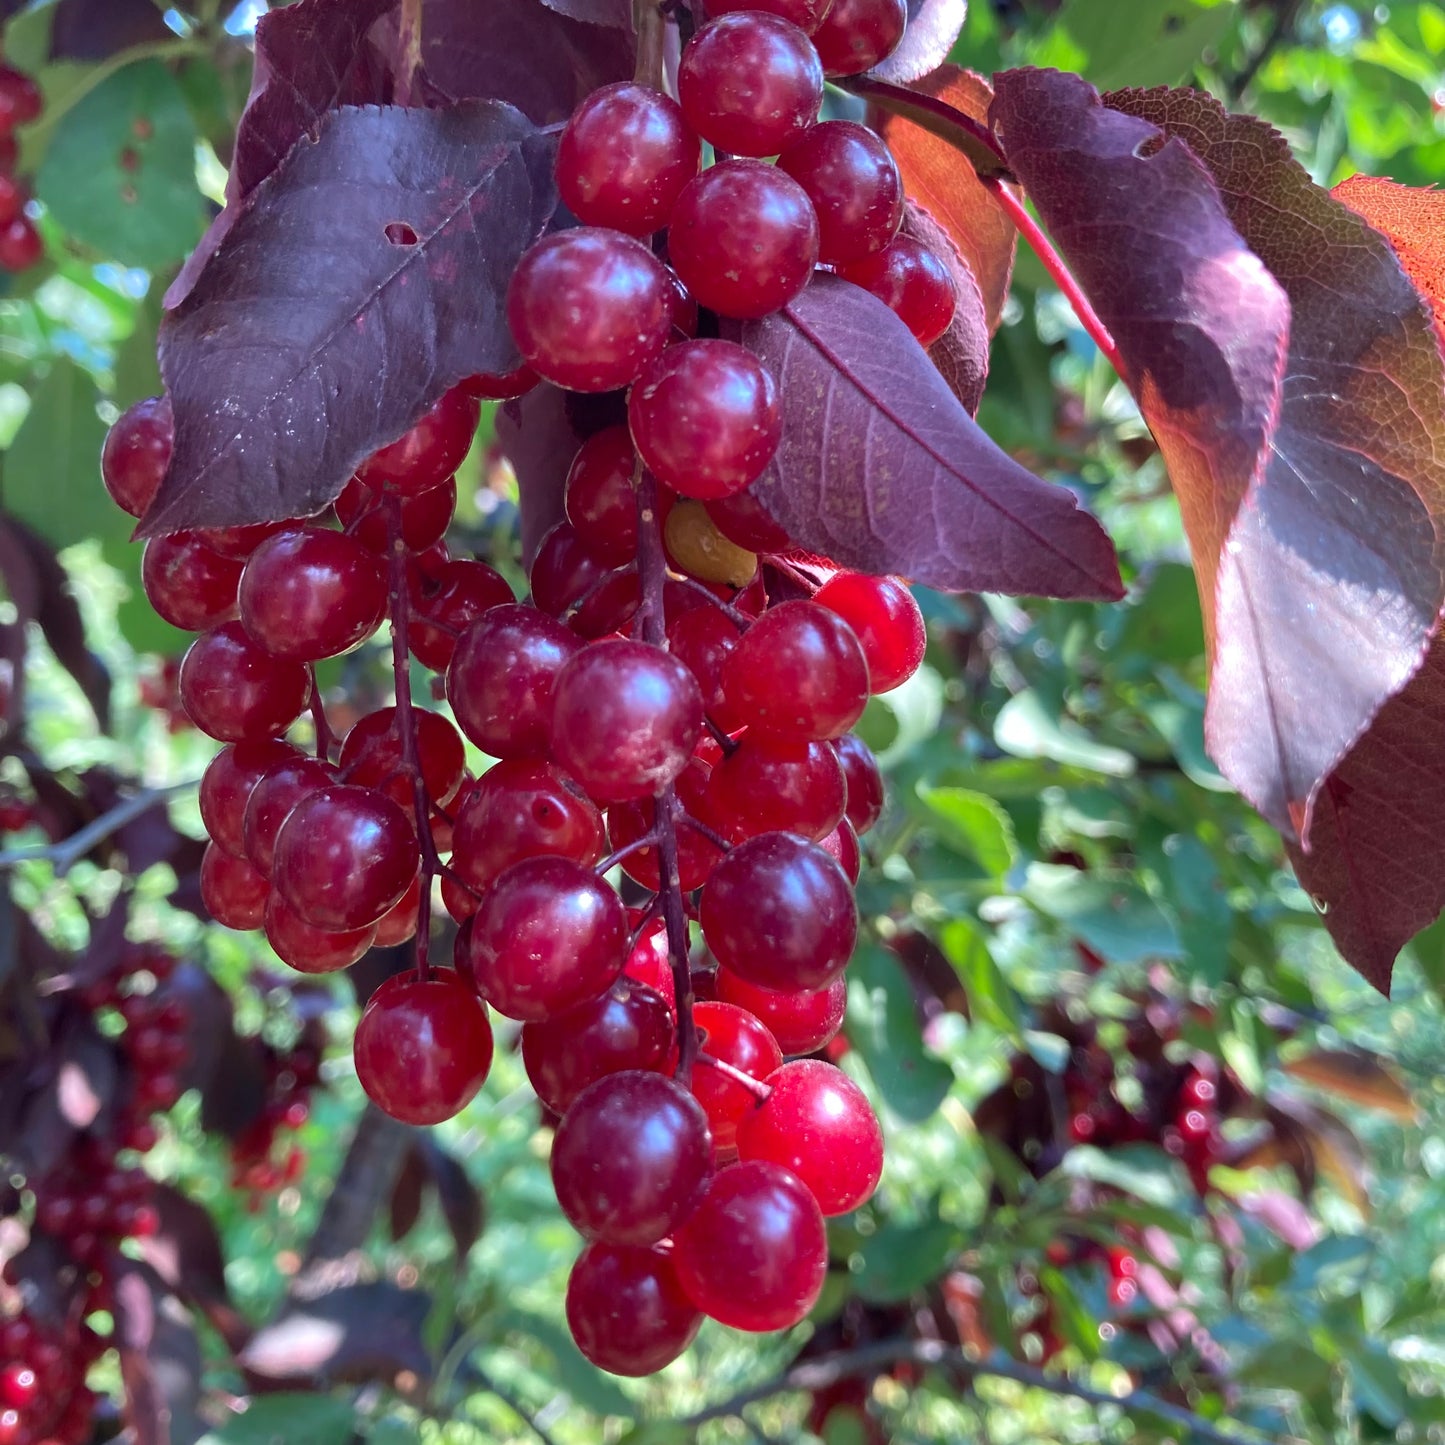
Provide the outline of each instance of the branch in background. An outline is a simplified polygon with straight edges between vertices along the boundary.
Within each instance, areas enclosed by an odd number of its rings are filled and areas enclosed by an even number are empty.
[[[467,1372],[481,1387],[502,1402],[528,1429],[544,1445],[559,1445],[555,1439],[525,1407],[522,1403],[492,1377],[474,1364],[468,1364]]]
[[[28,862],[50,862],[58,877],[63,877],[97,846],[156,805],[177,795],[193,791],[199,786],[198,779],[160,788],[146,789],[125,799],[74,833],[56,843],[0,853],[0,873]]]
[[[399,36],[402,59],[401,69],[396,78],[395,98],[397,105],[406,106],[410,104],[412,85],[421,66],[422,36],[422,0],[403,0]]]
[[[974,1359],[963,1350],[930,1340],[891,1340],[824,1356],[797,1364],[777,1376],[677,1422],[683,1428],[694,1429],[707,1422],[736,1416],[747,1406],[783,1393],[796,1391],[817,1392],[850,1377],[872,1374],[899,1362],[946,1369],[968,1382],[993,1377],[1124,1413],[1148,1415],[1182,1429],[1185,1439],[1212,1445],[1251,1445],[1251,1439],[1266,1439],[1262,1434],[1250,1438],[1221,1430],[1206,1419],[1139,1389],[1119,1397],[1013,1361]]]
[[[1268,59],[1293,31],[1303,7],[1303,0],[1278,0],[1273,23],[1268,34],[1245,65],[1237,74],[1223,77],[1223,87],[1230,107],[1236,105]]]

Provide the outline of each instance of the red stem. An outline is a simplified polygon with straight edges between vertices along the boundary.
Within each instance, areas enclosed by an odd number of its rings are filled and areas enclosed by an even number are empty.
[[[429,949],[432,879],[444,871],[432,836],[430,824],[431,805],[420,763],[410,681],[410,653],[408,637],[410,614],[410,595],[407,582],[407,550],[401,534],[401,497],[387,494],[382,503],[387,526],[389,551],[389,609],[392,637],[392,659],[396,705],[396,724],[399,733],[404,769],[411,777],[415,828],[421,853],[421,882],[416,943],[417,973],[422,980],[430,977]]]
[[[698,1051],[696,1062],[713,1068],[745,1089],[761,1102],[765,1102],[771,1095],[771,1087],[729,1064],[711,1055],[705,1051]]]
[[[654,808],[658,856],[661,910],[665,920],[674,985],[679,1059],[675,1077],[685,1087],[689,1086],[698,1044],[692,1016],[693,999],[687,918],[681,886],[675,818],[676,804],[674,787],[670,784],[656,797]],[[653,646],[666,647],[664,600],[666,565],[655,479],[639,463],[635,478],[639,511],[638,567],[643,591],[639,617],[642,639]]]
[[[313,722],[316,737],[315,744],[317,758],[322,761],[329,761],[333,753],[339,745],[339,741],[330,726],[319,690],[313,678],[311,697],[309,707]]]
[[[1019,195],[996,178],[979,177],[1034,251],[1057,286],[1069,301],[1080,323],[1120,377],[1124,377],[1124,365],[1113,338],[1081,289],[1077,281],[1046,235],[1028,211]]]

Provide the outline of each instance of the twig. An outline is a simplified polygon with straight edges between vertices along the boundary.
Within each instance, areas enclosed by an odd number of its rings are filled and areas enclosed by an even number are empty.
[[[839,86],[890,112],[909,120],[937,136],[965,155],[981,179],[1013,179],[1003,148],[988,126],[940,98],[921,91],[860,75],[837,80]]]
[[[979,177],[1034,251],[1054,282],[1069,301],[1080,323],[1118,374],[1124,376],[1123,362],[1113,338],[1045,233],[1029,213],[1019,195],[996,179]]]
[[[663,83],[667,19],[658,0],[634,0],[634,23],[637,35],[637,47],[634,79],[641,84],[661,90]]]
[[[12,869],[22,864],[35,861],[51,862],[58,877],[63,877],[98,845],[157,804],[179,794],[196,790],[200,780],[192,780],[164,787],[147,789],[127,797],[71,835],[52,844],[0,852],[0,871]]]
[[[518,1419],[522,1421],[543,1445],[559,1445],[556,1440],[522,1404],[488,1374],[473,1363],[468,1363],[468,1373],[482,1388],[502,1402]]]
[[[1236,104],[1269,58],[1293,29],[1303,5],[1303,0],[1279,0],[1270,32],[1237,75],[1224,78],[1223,87],[1230,104]]]
[[[400,23],[399,46],[402,58],[400,71],[396,78],[394,98],[397,105],[410,106],[412,84],[421,64],[422,28],[422,0],[403,0]]]
[[[870,1374],[901,1362],[951,1370],[970,1382],[980,1377],[999,1378],[1099,1407],[1152,1415],[1184,1430],[1186,1438],[1212,1445],[1251,1445],[1251,1438],[1227,1432],[1189,1411],[1141,1390],[1118,1397],[1013,1361],[972,1359],[964,1350],[931,1340],[890,1340],[820,1357],[797,1364],[775,1377],[676,1422],[682,1429],[695,1429],[707,1422],[738,1415],[747,1406],[783,1393],[798,1391],[814,1392],[828,1388],[844,1378]],[[1274,1438],[1258,1431],[1253,1439],[1266,1440]]]

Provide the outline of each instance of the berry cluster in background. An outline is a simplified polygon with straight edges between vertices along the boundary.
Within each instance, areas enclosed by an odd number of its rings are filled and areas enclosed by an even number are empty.
[[[39,119],[45,109],[40,91],[31,76],[14,67],[0,62],[0,271],[11,273],[27,271],[38,264],[44,253],[44,244],[26,210],[30,197],[26,184],[15,174],[19,156],[19,140],[15,131]]]
[[[901,0],[844,0],[768,11],[719,5],[682,50],[677,101],[641,82],[606,86],[585,99],[560,137],[555,179],[581,225],[546,237],[520,260],[506,307],[523,365],[456,385],[408,432],[367,459],[324,515],[152,538],[141,566],[146,597],[167,622],[199,634],[178,669],[180,709],[222,747],[201,780],[200,809],[209,836],[199,886],[210,915],[233,929],[260,929],[283,962],[312,975],[347,968],[373,947],[416,942],[416,965],[374,991],[355,1030],[356,1072],[379,1107],[413,1125],[449,1119],[478,1093],[494,1056],[490,1011],[518,1024],[527,1074],[557,1121],[550,1168],[560,1207],[587,1240],[567,1288],[567,1320],[584,1355],[617,1374],[650,1374],[685,1350],[705,1314],[744,1331],[795,1325],[817,1301],[829,1260],[824,1220],[866,1202],[882,1173],[882,1134],[862,1091],[833,1063],[811,1057],[838,1033],[858,923],[859,841],[882,813],[882,779],[869,749],[851,733],[870,695],[899,687],[923,661],[924,621],[901,580],[850,573],[797,549],[747,490],[774,457],[782,427],[777,379],[722,329],[783,307],[823,265],[881,296],[927,346],[950,324],[954,285],[940,262],[900,230],[903,185],[886,145],[862,124],[818,120],[824,77],[865,71],[898,44],[907,18]],[[566,480],[566,517],[543,538],[529,569],[529,604],[486,562],[452,555],[445,541],[482,402],[520,398],[541,382],[603,397]],[[106,489],[133,516],[145,514],[169,465],[175,432],[168,398],[136,404],[111,428],[102,462]],[[334,735],[312,666],[362,646],[389,623],[396,699]],[[300,1095],[283,1089],[236,1148],[236,1182],[264,1190],[288,1176],[272,1145],[274,1127],[304,1117]],[[457,924],[450,969],[430,959],[434,902]],[[412,665],[432,671],[451,716],[412,700]],[[474,776],[465,741],[494,762]]]

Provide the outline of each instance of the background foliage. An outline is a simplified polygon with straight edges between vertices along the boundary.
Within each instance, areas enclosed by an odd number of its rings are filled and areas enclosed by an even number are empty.
[[[835,1230],[836,1274],[811,1348],[949,1334],[995,1358],[1047,1366],[1055,1390],[913,1367],[865,1376],[870,1417],[834,1413],[828,1445],[871,1439],[1028,1441],[1180,1438],[1178,1425],[1069,1398],[1074,1385],[1121,1395],[1133,1382],[1245,1434],[1327,1441],[1436,1438],[1445,1425],[1445,1089],[1436,1066],[1445,1038],[1445,926],[1417,938],[1385,1002],[1339,961],[1271,832],[1225,784],[1203,753],[1204,636],[1177,507],[1139,414],[1030,254],[1021,250],[979,420],[1020,461],[1083,495],[1118,543],[1130,597],[1119,606],[922,595],[931,633],[928,665],[909,686],[873,703],[862,730],[888,769],[892,809],[872,839],[860,904],[873,929],[853,972],[844,1067],[868,1089],[884,1117],[890,1159],[878,1200]],[[223,199],[231,141],[250,83],[249,33],[260,5],[159,8],[148,0],[63,0],[14,13],[4,27],[6,60],[37,75],[48,110],[21,138],[48,257],[0,298],[0,504],[56,550],[84,616],[84,643],[55,619],[59,579],[6,566],[9,626],[26,625],[24,745],[66,783],[99,766],[155,789],[197,778],[212,746],[149,705],[183,636],[156,618],[138,589],[139,548],[99,485],[96,462],[106,422],[159,385],[154,345],[161,293]],[[177,1106],[148,1167],[210,1213],[227,1263],[201,1312],[204,1367],[181,1382],[200,1435],[226,1442],[533,1439],[535,1423],[558,1441],[691,1439],[675,1422],[779,1374],[803,1341],[704,1333],[697,1348],[655,1381],[619,1383],[583,1363],[561,1327],[562,1284],[577,1244],[552,1202],[538,1113],[516,1056],[504,1051],[482,1097],[431,1146],[392,1139],[381,1181],[347,1179],[378,1207],[334,1345],[265,1327],[299,1315],[289,1293],[363,1110],[347,1049],[335,1049],[297,1142],[307,1155],[305,1179],[259,1195],[233,1187],[227,1135],[191,1092]],[[1099,86],[1195,83],[1272,121],[1323,185],[1359,170],[1422,186],[1445,174],[1445,8],[1432,2],[1378,5],[1111,0],[974,3],[953,58],[982,73],[1030,63],[1076,69]],[[290,992],[263,944],[208,928],[167,901],[182,870],[173,858],[136,879],[131,933],[167,939],[223,986],[240,1033],[284,1045],[320,1017],[345,1041],[356,1009],[348,986]],[[1139,1117],[1186,1057],[1218,1059],[1232,1090],[1219,1166],[1203,1203],[1163,1133],[1104,1149],[1073,1145],[1074,1086],[1103,1078]],[[79,949],[122,885],[113,860],[17,859],[63,829],[43,812],[5,844],[13,900],[59,946]],[[515,490],[484,426],[460,480],[463,544],[506,560],[515,544]],[[790,1392],[703,1427],[703,1439],[802,1438],[810,1401]],[[7,1021],[23,1011],[26,976],[13,905],[0,912],[0,979]],[[1080,1242],[1134,1249],[1158,1277],[1123,1304],[1111,1299],[1105,1260]],[[385,683],[378,658],[365,652],[327,669],[327,688],[362,709]],[[12,714],[0,782],[26,799],[35,791]],[[257,1330],[240,1374],[224,1336],[233,1317]],[[171,816],[199,837],[192,797],[182,793]]]

